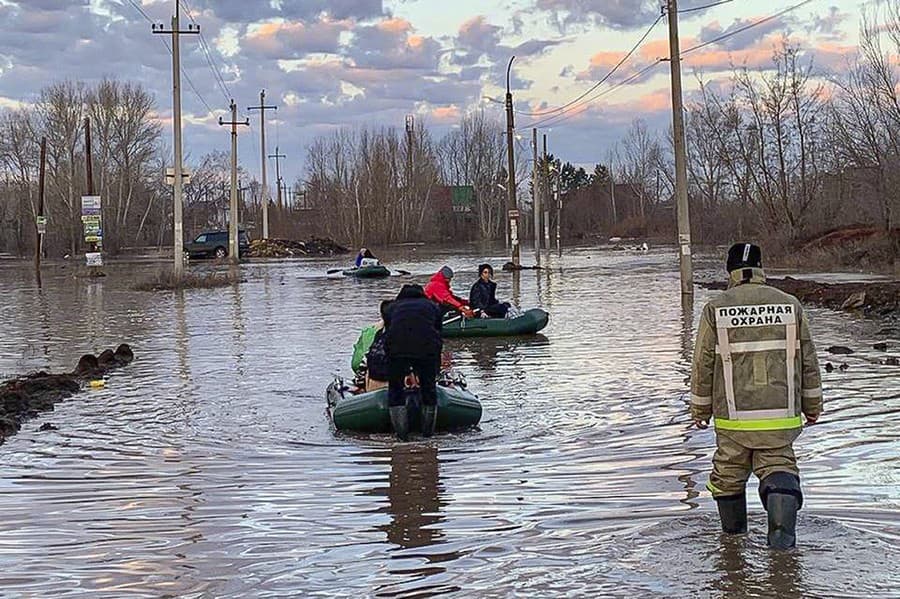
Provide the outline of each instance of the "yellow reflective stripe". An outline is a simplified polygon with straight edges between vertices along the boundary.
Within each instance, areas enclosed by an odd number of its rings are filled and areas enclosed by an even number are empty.
[[[740,431],[753,431],[782,430],[800,428],[802,424],[800,416],[786,418],[745,420],[731,420],[715,418],[714,423],[716,429]]]
[[[706,485],[707,490],[714,494],[722,494],[723,492],[719,489],[710,481],[708,481]]]

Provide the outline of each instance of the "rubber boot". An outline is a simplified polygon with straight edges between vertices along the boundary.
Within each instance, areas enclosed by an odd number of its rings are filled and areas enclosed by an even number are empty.
[[[768,515],[768,544],[771,549],[788,549],[794,547],[796,543],[796,525],[797,513],[802,506],[803,500],[799,478],[795,474],[787,472],[774,472],[760,481],[760,497]]]
[[[421,415],[422,421],[421,425],[422,435],[425,437],[431,437],[435,430],[437,414],[437,406],[433,406],[423,405],[421,409]]]
[[[390,419],[392,427],[398,439],[402,441],[407,441],[409,434],[409,416],[407,406],[394,406],[389,408]]]
[[[723,532],[730,534],[739,534],[747,532],[747,519],[746,494],[742,493],[738,495],[722,496],[715,498]]]
[[[794,495],[775,492],[771,492],[768,497],[767,505],[768,521],[768,546],[773,549],[788,549],[796,546],[796,526],[797,512],[799,508],[799,501]]]

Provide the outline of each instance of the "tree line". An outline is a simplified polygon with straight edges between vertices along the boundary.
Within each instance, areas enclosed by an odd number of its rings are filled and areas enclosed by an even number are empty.
[[[900,51],[900,0],[894,0],[863,14],[859,49],[839,76],[823,77],[803,49],[786,41],[773,51],[771,67],[758,73],[737,67],[727,82],[699,79],[699,91],[686,105],[689,191],[695,240],[715,244],[749,236],[789,246],[836,228],[859,224],[895,232],[900,211],[900,75],[894,58]],[[135,246],[168,246],[172,238],[172,193],[162,177],[171,151],[164,147],[154,96],[139,83],[106,80],[92,85],[70,80],[43,88],[33,105],[0,113],[0,250],[24,254],[34,247],[40,138],[47,138],[45,210],[49,222],[44,249],[55,254],[83,252],[79,197],[85,193],[84,118],[91,119],[95,192],[103,197],[104,249],[113,253]],[[475,192],[470,220],[473,238],[496,239],[504,237],[508,179],[505,123],[478,110],[467,113],[449,133],[437,139],[426,126],[345,128],[312,140],[308,147],[305,172],[286,194],[304,193],[303,208],[314,210],[316,230],[347,243],[383,243],[440,239],[441,224],[451,217],[438,202],[440,188],[467,185]],[[563,195],[563,220],[570,235],[657,234],[674,237],[672,139],[669,130],[654,132],[637,119],[613,150],[589,170],[552,155],[538,163],[540,189]],[[229,192],[229,155],[216,150],[193,161],[193,179],[185,189],[185,230],[223,225]],[[241,170],[242,219],[256,237],[260,236],[260,184]],[[517,139],[516,174],[520,210],[527,213],[531,203],[531,151]],[[279,232],[278,219],[310,218],[296,213],[286,198],[284,210],[275,210],[272,231]]]

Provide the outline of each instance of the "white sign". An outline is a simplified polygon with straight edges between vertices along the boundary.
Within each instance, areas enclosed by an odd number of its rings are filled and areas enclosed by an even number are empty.
[[[100,196],[82,196],[82,215],[99,215],[101,210],[101,200]]]
[[[752,305],[732,306],[717,308],[716,313],[716,326],[722,328],[737,328],[796,324],[796,318],[794,306],[787,304],[770,304],[766,305]]]
[[[90,267],[99,267],[103,265],[102,256],[101,252],[89,252],[85,254],[87,266]]]

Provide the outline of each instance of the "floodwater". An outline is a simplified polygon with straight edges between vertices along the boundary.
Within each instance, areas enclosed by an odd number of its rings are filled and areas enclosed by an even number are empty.
[[[472,248],[455,253],[405,249],[383,260],[414,275],[379,281],[334,280],[324,274],[341,262],[323,259],[252,263],[242,267],[247,282],[223,289],[144,293],[129,288],[158,267],[142,263],[108,266],[106,280],[74,279],[71,268],[48,267],[39,293],[27,264],[0,264],[0,374],[11,375],[41,368],[69,370],[81,354],[129,342],[138,359],[110,376],[106,389],[81,393],[26,424],[0,448],[0,595],[35,597],[220,597],[224,596],[313,597],[553,597],[900,597],[900,369],[879,364],[872,346],[884,324],[825,310],[809,310],[821,360],[850,366],[824,375],[827,414],[796,443],[807,501],[799,519],[799,550],[774,554],[765,548],[765,517],[750,479],[751,534],[734,538],[720,537],[714,503],[704,490],[714,442],[713,433],[689,428],[687,380],[694,322],[710,292],[698,289],[694,307],[680,305],[675,251],[621,252],[585,247],[543,257],[546,271],[497,274],[500,295],[551,311],[550,325],[536,338],[447,341],[445,348],[485,406],[479,429],[402,445],[387,438],[337,434],[329,427],[323,391],[335,374],[348,374],[351,346],[360,328],[377,318],[377,302],[411,280],[422,282],[444,262],[457,269],[456,289],[466,290],[484,258],[502,264],[501,251]],[[701,276],[721,277],[718,261],[697,261]],[[823,348],[839,343],[858,350],[851,356],[828,356]],[[49,421],[59,430],[38,432]]]

